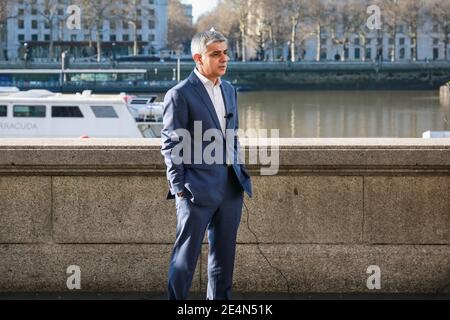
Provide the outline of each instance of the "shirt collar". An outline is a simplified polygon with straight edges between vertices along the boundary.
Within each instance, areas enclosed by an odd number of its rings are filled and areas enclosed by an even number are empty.
[[[204,85],[208,85],[207,84],[213,87],[215,87],[214,86],[213,82],[200,73],[197,69],[198,68],[194,68],[194,72]],[[221,78],[219,77],[217,82],[217,86],[220,86],[221,84]]]

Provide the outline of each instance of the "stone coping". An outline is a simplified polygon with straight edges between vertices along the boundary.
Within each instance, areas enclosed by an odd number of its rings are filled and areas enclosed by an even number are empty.
[[[279,145],[284,148],[293,147],[298,148],[298,147],[311,149],[318,148],[387,148],[441,148],[450,149],[450,138],[437,138],[433,139],[413,138],[279,138]],[[155,147],[160,148],[161,143],[161,139],[131,138],[0,138],[0,149],[21,148],[26,147],[32,149],[37,147],[42,148],[79,148],[88,147],[93,149],[98,148],[133,148],[138,147],[142,148]],[[242,146],[252,145],[245,139],[241,139]]]

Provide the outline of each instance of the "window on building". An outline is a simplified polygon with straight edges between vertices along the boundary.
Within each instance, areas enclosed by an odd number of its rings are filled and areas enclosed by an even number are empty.
[[[37,9],[36,8],[32,8],[31,10],[31,14],[33,15],[37,15],[38,13],[37,14]]]
[[[355,38],[354,41],[354,45],[360,45],[360,38],[358,37],[359,38]]]
[[[122,28],[124,29],[128,29],[128,24],[129,26],[128,21],[123,21],[122,24]]]
[[[45,118],[46,114],[45,110],[46,108],[45,106],[39,105],[14,105],[13,108],[13,116],[16,117],[32,117]]]
[[[155,14],[155,10],[153,9],[149,9],[148,12],[150,16],[154,16]]]
[[[18,10],[18,14],[19,16],[23,16],[25,14],[25,10],[23,8]]]
[[[152,42],[155,41],[155,35],[153,34],[149,34],[148,37],[148,41]]]
[[[23,34],[19,34],[18,37],[18,41],[20,42],[25,41],[25,35]]]
[[[440,42],[438,38],[433,38],[433,45],[439,45],[439,41]]]
[[[6,117],[7,115],[7,106],[3,105],[1,105],[0,108],[0,117]]]
[[[154,0],[149,0],[149,2],[148,0],[149,4],[152,4],[150,5],[154,4]]]
[[[372,38],[367,38],[366,41],[366,45],[371,45],[372,41]]]
[[[153,20],[148,20],[148,25],[149,29],[154,29],[155,27],[155,21]]]
[[[142,35],[137,35],[137,41],[142,41]]]
[[[433,48],[433,60],[435,60],[439,59],[439,48]]]
[[[129,35],[128,34],[124,34],[123,36],[122,34],[122,40],[125,41],[129,41]]]
[[[322,48],[320,51],[320,59],[322,60],[326,60],[327,58],[327,50],[326,48]]]
[[[401,45],[405,45],[405,38],[399,38],[399,44]]]
[[[391,45],[394,45],[395,43],[395,42],[394,38],[389,38],[388,42],[390,46]]]
[[[94,114],[97,118],[118,118],[118,116],[113,107],[111,106],[91,106],[91,108]]]
[[[18,28],[20,29],[24,29],[25,22],[23,21],[25,20],[19,19],[18,22]]]
[[[434,24],[432,30],[432,32],[437,33],[438,33],[440,28],[439,29],[439,24]]]
[[[44,21],[44,29],[50,29],[50,23],[48,21]]]
[[[136,29],[140,30],[141,28],[142,30],[142,22],[140,21],[136,21]]]
[[[327,38],[321,38],[320,41],[321,46],[326,46],[327,44]]]
[[[354,53],[354,58],[357,60],[361,59],[361,55],[360,48],[355,48]]]
[[[398,27],[397,25],[397,32],[400,33],[404,33],[404,26],[403,25],[399,25]]]
[[[33,20],[32,19],[31,24],[32,29],[37,29],[38,27],[38,21],[37,20]]]
[[[405,59],[405,48],[401,48],[399,52],[399,59]]]
[[[78,106],[52,106],[52,117],[59,118],[63,117],[66,118],[83,118],[83,114]]]
[[[77,35],[72,34],[71,36],[70,34],[70,40],[73,41],[77,41]]]
[[[44,37],[44,41],[50,41],[50,35],[49,34],[45,34]]]
[[[58,9],[58,15],[63,16],[64,14],[64,10],[62,9]]]
[[[366,59],[370,60],[371,58],[371,50],[372,52],[371,48],[366,48],[365,53],[365,59]]]
[[[110,30],[115,30],[116,28],[116,22],[114,21],[110,21],[109,25],[110,23]]]
[[[137,9],[136,12],[137,16],[141,16],[142,14],[142,10],[141,9]]]
[[[116,41],[116,35],[114,34],[112,35],[110,35],[110,41]]]
[[[34,41],[38,41],[38,34],[32,34],[31,36],[31,40]]]

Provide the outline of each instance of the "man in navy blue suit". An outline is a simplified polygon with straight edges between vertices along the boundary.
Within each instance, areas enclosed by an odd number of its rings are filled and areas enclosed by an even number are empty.
[[[196,34],[192,39],[191,50],[196,67],[189,77],[167,92],[164,101],[164,110],[162,135],[162,152],[167,168],[167,175],[169,186],[168,198],[176,198],[177,220],[176,237],[170,262],[168,278],[168,299],[187,299],[206,230],[208,231],[209,252],[208,259],[208,276],[207,299],[230,299],[234,265],[237,233],[242,211],[244,189],[251,198],[251,180],[239,158],[239,142],[235,133],[238,127],[237,92],[230,83],[220,79],[226,72],[229,59],[227,49],[227,39],[217,31],[207,31]]]

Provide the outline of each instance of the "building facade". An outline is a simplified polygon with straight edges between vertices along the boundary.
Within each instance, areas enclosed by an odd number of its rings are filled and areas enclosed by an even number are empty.
[[[406,31],[409,27],[405,24],[399,24],[395,37],[382,31],[367,32],[363,37],[354,33],[348,37],[348,41],[344,44],[338,44],[334,42],[331,34],[326,32],[322,33],[320,49],[320,60],[363,61],[378,60],[379,58],[384,61],[411,61],[415,60],[414,53],[414,43]],[[444,35],[437,25],[433,24],[431,18],[419,28],[417,38],[417,60],[445,60],[446,56],[445,50],[447,50],[447,60],[450,60],[450,45],[446,48],[444,40]],[[297,60],[315,61],[317,56],[317,37],[310,37],[304,41],[303,45],[297,46]],[[283,52],[287,59],[289,55],[287,47]],[[337,33],[338,38],[343,39],[345,35]]]
[[[96,54],[97,34],[100,38],[102,56],[116,56],[133,54],[133,49],[136,39],[137,43],[138,54],[157,54],[160,49],[166,47],[168,18],[167,13],[167,0],[120,0],[113,2],[103,2],[105,12],[111,12],[102,17],[98,16],[97,20],[89,3],[84,1],[68,0],[35,0],[29,1],[19,0],[10,2],[8,8],[9,18],[6,25],[6,57],[10,60],[23,58],[23,53],[27,48],[34,61],[53,59],[58,59],[63,51],[67,51],[75,58],[87,58]],[[80,8],[78,12],[70,5],[74,5]],[[79,15],[80,25],[75,24]]]
[[[415,44],[409,33],[410,25],[398,21],[395,33],[387,32],[388,27],[382,20],[381,29],[372,31],[362,24],[359,34],[343,32],[344,26],[342,20],[344,14],[337,13],[335,22],[331,23],[326,27],[321,28],[319,36],[314,17],[301,18],[296,29],[297,35],[294,61],[368,61],[372,60],[397,61],[431,60],[450,60],[450,44],[446,44],[445,38],[450,39],[450,34],[446,36],[442,27],[431,18],[423,8],[420,13],[420,21],[417,31],[417,58],[415,54]],[[273,47],[268,38],[268,32],[265,24],[268,20],[264,10],[255,5],[250,12],[247,19],[246,56],[247,60],[262,59],[268,61],[286,61],[291,60],[290,32],[291,28],[289,23],[291,11],[280,9],[283,17],[282,21],[285,25],[285,37]],[[346,0],[338,0],[340,9]],[[261,38],[264,38],[264,42],[261,46]],[[334,30],[330,30],[332,24]],[[367,19],[371,15],[367,14]]]

